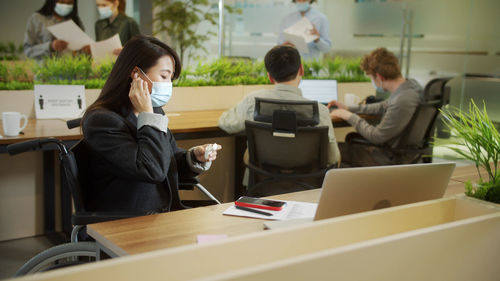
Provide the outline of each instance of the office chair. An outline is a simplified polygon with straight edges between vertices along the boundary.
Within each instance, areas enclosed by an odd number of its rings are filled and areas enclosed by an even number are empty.
[[[435,127],[434,126],[439,115],[439,109],[449,103],[450,93],[450,89],[446,84],[452,77],[436,78],[427,83],[424,89],[424,102],[418,106],[409,123],[400,136],[401,136],[395,146],[391,147],[384,145],[374,145],[357,133],[351,133],[346,136],[346,143],[357,145],[359,147],[363,146],[370,147],[373,153],[383,153],[390,158],[390,163],[384,163],[379,165],[410,164],[421,162],[428,163],[432,162],[433,139]]]
[[[55,246],[44,251],[33,257],[27,262],[16,272],[15,276],[20,276],[37,272],[45,271],[78,264],[100,260],[100,250],[98,246],[95,242],[87,241],[79,242],[78,237],[87,224],[146,215],[149,214],[144,212],[116,212],[88,211],[85,206],[86,199],[84,186],[87,185],[88,158],[89,152],[87,147],[83,139],[79,140],[69,151],[62,142],[55,138],[45,138],[32,140],[9,145],[7,148],[8,154],[13,155],[55,144],[59,152],[59,158],[61,162],[62,172],[62,188],[68,188],[72,198],[74,208],[74,212],[71,217],[71,222],[74,226],[71,235],[71,242]],[[189,183],[178,184],[186,189],[197,187],[220,205],[220,202],[203,187],[196,179],[192,179]],[[69,129],[80,126],[80,119],[67,121],[67,125]]]
[[[317,188],[321,187],[324,175],[328,169],[332,168],[327,165],[328,151],[328,126],[312,127],[319,124],[318,104],[314,101],[291,101],[256,98],[255,102],[254,121],[245,121],[246,134],[248,141],[249,162],[247,166],[249,170],[249,179],[247,195],[257,197]]]

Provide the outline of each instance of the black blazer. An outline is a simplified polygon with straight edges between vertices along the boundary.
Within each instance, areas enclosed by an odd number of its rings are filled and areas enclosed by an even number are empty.
[[[84,187],[85,205],[89,211],[120,211],[161,212],[184,208],[179,199],[178,188],[179,175],[183,178],[195,177],[197,174],[191,170],[186,158],[186,151],[177,147],[175,140],[169,129],[167,133],[146,125],[137,132],[137,117],[132,113],[121,115],[106,109],[99,109],[89,113],[84,119],[82,128],[85,141],[90,152],[89,158],[88,186]],[[162,108],[155,108],[155,112],[164,114]]]

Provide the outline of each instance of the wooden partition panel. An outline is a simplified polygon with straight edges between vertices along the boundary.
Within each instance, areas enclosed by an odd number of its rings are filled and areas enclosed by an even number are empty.
[[[452,278],[438,279],[442,277],[455,277],[459,280],[489,280],[500,269],[494,265],[500,255],[500,207],[489,205],[474,206],[476,202],[462,204],[456,201],[468,198],[446,198],[329,219],[306,225],[246,235],[211,244],[186,246],[127,257],[41,275],[36,280],[73,280],[114,278],[122,280],[194,280],[332,280],[333,276],[345,280],[456,280]],[[469,209],[474,209],[468,219],[457,219],[456,213],[467,214]],[[474,260],[471,265],[484,267],[468,267],[469,256]],[[476,273],[485,279],[470,278]],[[459,274],[450,271],[455,269]]]

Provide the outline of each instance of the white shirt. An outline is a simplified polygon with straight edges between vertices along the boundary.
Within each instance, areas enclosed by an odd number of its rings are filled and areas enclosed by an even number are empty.
[[[327,17],[323,14],[317,11],[312,8],[303,15],[316,27],[320,35],[320,40],[316,43],[313,41],[307,44],[310,53],[306,54],[301,54],[302,59],[306,60],[315,59],[319,59],[321,52],[326,53],[331,49],[332,45],[329,28],[329,23]],[[283,18],[281,22],[280,29],[280,33],[278,41],[278,44],[284,44],[284,38],[283,31],[297,22],[303,18],[300,12],[297,11],[290,14]]]

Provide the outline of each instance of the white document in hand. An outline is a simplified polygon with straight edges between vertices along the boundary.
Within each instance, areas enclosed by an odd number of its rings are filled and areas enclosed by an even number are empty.
[[[303,37],[305,42],[309,43],[319,38],[319,37],[320,36],[311,34],[311,30],[315,29],[314,28],[313,24],[305,17],[304,17],[296,23],[289,27],[284,30],[285,35],[286,33],[294,35]]]
[[[92,56],[95,62],[99,63],[101,61],[113,56],[113,51],[118,48],[122,47],[119,35],[118,33],[113,36],[105,40],[100,41],[94,43],[90,45],[91,51]]]
[[[91,44],[95,42],[78,26],[71,20],[69,20],[64,22],[47,27],[47,28],[57,39],[62,40],[68,42],[68,50],[79,50],[83,47]]]
[[[309,48],[308,50],[307,44],[302,36],[300,36],[284,32],[284,38],[285,42],[287,41],[294,45],[297,50],[301,53],[305,54],[309,53]]]

